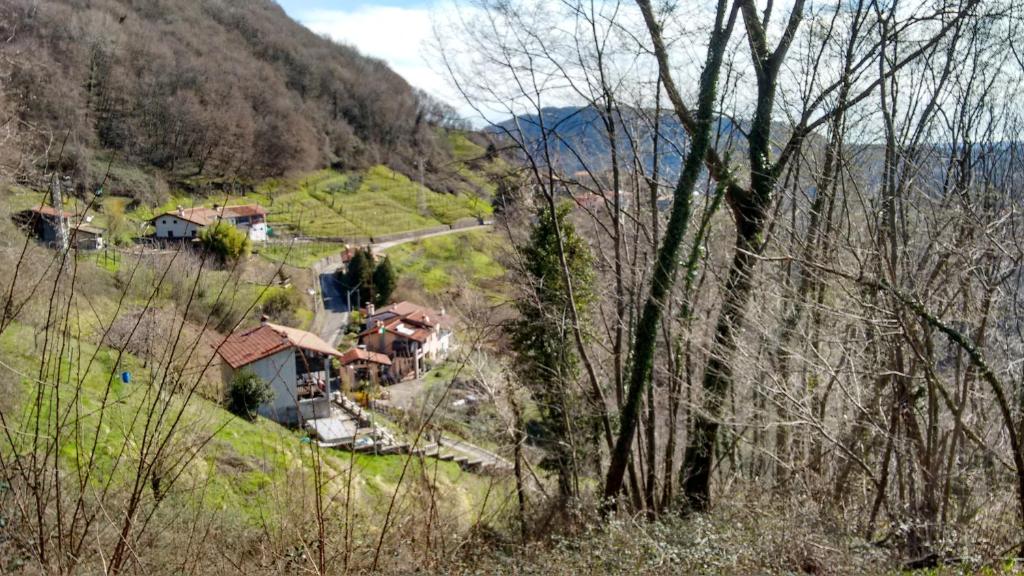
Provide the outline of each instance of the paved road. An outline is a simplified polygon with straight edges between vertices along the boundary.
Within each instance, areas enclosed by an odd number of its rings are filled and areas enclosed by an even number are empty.
[[[333,346],[339,341],[348,322],[348,313],[346,294],[337,280],[335,273],[342,266],[336,255],[319,261],[312,266],[313,271],[318,275],[320,288],[321,304],[316,309],[313,324],[318,330],[320,337]],[[432,237],[489,229],[494,224],[484,224],[470,227],[421,234],[397,240],[372,244],[371,249],[377,254],[395,246]]]
[[[370,246],[375,253],[380,253],[397,245],[433,237],[489,229],[493,227],[493,224],[482,224],[475,226],[422,234],[406,238],[373,244]]]
[[[312,266],[313,272],[318,275],[321,300],[321,305],[317,306],[313,326],[318,327],[321,338],[335,346],[348,322],[348,311],[345,291],[337,280],[336,271],[342,266],[337,255],[323,259]],[[487,466],[497,469],[512,469],[512,463],[496,454],[473,444],[453,439],[442,439],[443,446],[466,456],[472,460],[478,460]],[[371,245],[373,252],[379,253],[397,245],[432,237],[492,228],[491,223],[459,229],[423,234],[403,239]],[[409,402],[422,385],[422,380],[408,383],[401,383],[391,387]],[[409,410],[408,406],[398,406],[402,410]]]
[[[348,322],[349,313],[346,304],[345,293],[337,279],[335,274],[340,266],[340,262],[319,262],[313,266],[313,271],[318,275],[321,297],[321,305],[317,306],[313,325],[318,328],[319,334],[325,341],[332,345],[336,344]]]

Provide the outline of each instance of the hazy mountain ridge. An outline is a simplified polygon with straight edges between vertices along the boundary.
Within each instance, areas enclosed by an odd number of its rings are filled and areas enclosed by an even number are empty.
[[[611,145],[600,111],[591,106],[544,108],[541,114],[524,115],[504,121],[491,128],[492,133],[511,134],[513,138],[521,139],[530,147],[540,150],[546,138],[553,163],[558,170],[570,174],[588,170],[595,172],[609,171],[611,167]],[[654,143],[654,112],[624,108],[617,112],[616,137],[620,158],[633,158],[631,150],[635,147],[643,161],[645,173],[653,173],[655,156]],[[658,124],[660,136],[657,153],[659,173],[662,179],[672,181],[678,176],[688,141],[686,131],[673,113],[662,111]],[[721,119],[719,130],[722,139],[742,140],[742,133],[728,119]]]

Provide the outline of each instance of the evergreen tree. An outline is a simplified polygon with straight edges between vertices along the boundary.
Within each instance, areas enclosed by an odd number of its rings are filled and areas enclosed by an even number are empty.
[[[387,303],[397,286],[397,275],[388,257],[385,257],[381,262],[377,264],[372,276],[372,283],[375,293],[373,296],[373,300],[377,306],[382,306]]]
[[[541,420],[536,431],[540,444],[546,448],[549,457],[542,464],[558,473],[559,496],[567,500],[576,496],[577,447],[573,447],[572,432],[582,417],[575,405],[574,382],[579,374],[579,360],[572,339],[568,298],[558,250],[559,239],[563,247],[580,317],[584,318],[593,296],[590,290],[593,280],[589,248],[569,220],[571,205],[563,204],[558,207],[554,216],[547,210],[541,210],[531,232],[530,242],[523,252],[526,293],[517,302],[519,318],[513,323],[511,333],[521,378],[531,391],[541,413]]]
[[[374,265],[372,253],[369,248],[357,250],[348,264],[344,280],[345,287],[350,290],[357,287],[359,288],[360,301],[364,303],[371,301],[370,296],[372,292]]]

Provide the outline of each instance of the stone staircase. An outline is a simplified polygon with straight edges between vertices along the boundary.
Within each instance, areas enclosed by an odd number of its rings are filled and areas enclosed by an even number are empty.
[[[431,442],[414,448],[408,443],[400,442],[385,428],[380,426],[370,427],[372,416],[358,404],[339,394],[335,398],[335,404],[360,426],[357,430],[357,438],[373,438],[372,443],[350,446],[354,451],[362,453],[372,453],[384,455],[393,454],[411,454],[458,464],[464,471],[481,474],[508,474],[513,470],[512,464],[500,456],[470,443],[455,440],[451,441]]]

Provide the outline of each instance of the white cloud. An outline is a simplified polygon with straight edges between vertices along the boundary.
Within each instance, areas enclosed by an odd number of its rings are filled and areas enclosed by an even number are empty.
[[[349,9],[327,9],[302,12],[296,15],[298,20],[313,31],[354,47],[364,54],[381,59],[411,84],[455,105],[459,102],[453,97],[446,77],[434,70],[428,62],[429,44],[433,37],[431,10],[426,7],[407,7],[362,5]]]

